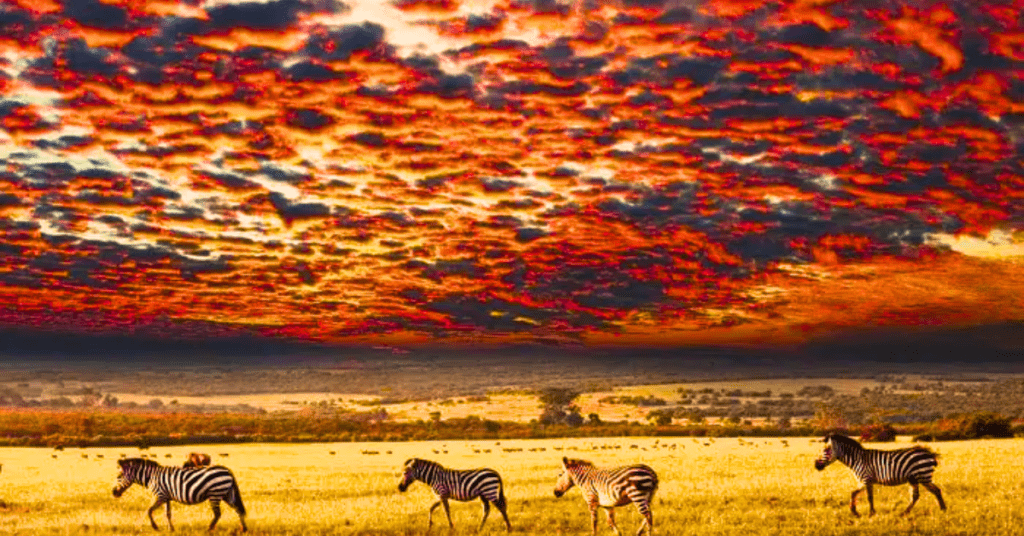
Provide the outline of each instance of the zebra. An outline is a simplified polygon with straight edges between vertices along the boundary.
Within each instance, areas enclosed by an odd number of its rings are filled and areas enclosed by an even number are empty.
[[[153,518],[153,512],[162,505],[165,505],[167,519],[170,530],[174,530],[171,518],[171,500],[186,504],[197,504],[209,499],[214,516],[208,530],[213,530],[220,517],[220,501],[224,501],[238,513],[243,533],[247,530],[244,518],[246,514],[237,483],[231,471],[224,466],[213,466],[193,468],[165,467],[154,461],[140,458],[118,459],[119,470],[117,485],[113,490],[114,498],[119,497],[134,484],[145,486],[155,495],[155,501],[148,510],[148,516],[154,530],[160,530]]]
[[[447,469],[438,463],[423,459],[413,458],[405,461],[403,477],[397,488],[403,493],[414,481],[419,480],[430,486],[439,498],[430,508],[428,516],[428,531],[432,524],[433,511],[442,504],[450,527],[455,528],[450,515],[448,500],[469,501],[479,497],[483,503],[483,517],[478,531],[483,528],[489,513],[492,502],[504,519],[507,531],[512,531],[507,512],[507,504],[503,491],[501,476],[494,470],[485,468],[466,470]]]
[[[616,534],[620,534],[614,519],[614,508],[628,504],[632,502],[644,518],[644,522],[637,531],[637,536],[641,535],[646,527],[649,535],[653,535],[653,522],[651,508],[651,503],[658,486],[658,477],[653,469],[643,464],[638,464],[607,469],[598,469],[589,461],[562,457],[563,471],[559,476],[554,492],[555,498],[560,497],[575,485],[580,487],[583,497],[590,509],[593,535],[597,535],[598,507],[605,508],[608,524]]]
[[[895,450],[885,450],[865,449],[857,440],[838,434],[829,434],[824,439],[825,446],[821,455],[815,460],[815,468],[820,471],[835,461],[840,461],[854,472],[860,486],[852,492],[850,508],[854,516],[860,516],[856,508],[857,496],[866,490],[870,508],[869,516],[875,514],[873,499],[873,484],[892,486],[908,483],[911,485],[911,501],[901,515],[907,515],[918,501],[919,495],[919,484],[923,486],[937,498],[941,510],[945,511],[946,507],[941,491],[932,481],[933,472],[937,464],[937,454],[925,447],[917,446]]]

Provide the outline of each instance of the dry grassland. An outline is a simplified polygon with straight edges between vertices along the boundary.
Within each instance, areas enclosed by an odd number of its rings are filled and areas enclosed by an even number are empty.
[[[854,519],[846,508],[854,483],[851,474],[838,464],[820,473],[811,466],[821,446],[809,438],[779,439],[604,438],[569,440],[313,444],[261,444],[202,447],[219,463],[229,466],[237,476],[248,512],[252,535],[410,535],[426,533],[426,511],[434,499],[427,486],[417,482],[404,495],[396,490],[402,461],[413,456],[431,458],[454,468],[489,466],[503,474],[514,533],[546,535],[589,535],[589,515],[576,489],[556,500],[552,493],[562,455],[589,459],[601,465],[644,462],[656,469],[662,481],[653,508],[657,535],[839,535],[894,534],[939,535],[1022,534],[1024,440],[993,440],[934,444],[941,457],[935,480],[942,488],[951,510],[941,513],[932,497],[924,492],[911,517],[897,516],[908,500],[908,488],[876,488],[877,517]],[[43,535],[152,534],[144,513],[151,501],[150,493],[136,486],[119,499],[111,497],[119,454],[138,455],[137,449],[71,449],[57,453],[47,449],[0,449],[0,501],[0,534]],[[456,529],[450,533],[438,509],[432,534],[474,534],[481,515],[480,503],[451,503]],[[173,507],[177,534],[203,534],[211,515],[208,505]],[[164,464],[180,463],[194,447],[168,447],[149,450]],[[641,519],[631,507],[619,509],[617,519],[624,534],[633,534]],[[215,533],[233,533],[239,528],[236,515],[227,508]],[[500,517],[494,511],[481,534],[504,534]],[[611,534],[601,516],[600,534]],[[158,524],[167,527],[162,513],[157,514]]]

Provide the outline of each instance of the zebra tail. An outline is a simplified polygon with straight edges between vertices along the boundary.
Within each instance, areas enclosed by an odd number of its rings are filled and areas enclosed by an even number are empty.
[[[504,508],[506,507],[506,498],[505,498],[503,481],[501,479],[500,474],[498,478],[499,482],[498,496],[496,502],[495,500],[495,505]]]
[[[234,501],[237,512],[242,516],[245,516],[247,513],[241,497],[240,491],[236,481],[232,478],[232,494]]]

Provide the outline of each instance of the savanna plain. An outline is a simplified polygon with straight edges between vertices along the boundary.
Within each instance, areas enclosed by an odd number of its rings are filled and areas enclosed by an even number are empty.
[[[945,535],[1023,534],[1024,504],[1021,500],[1024,439],[1000,439],[930,443],[941,456],[934,480],[942,489],[950,510],[941,513],[934,498],[922,490],[921,499],[908,517],[899,516],[909,499],[909,486],[875,488],[877,515],[868,518],[866,497],[859,500],[863,518],[853,518],[847,507],[855,482],[849,471],[838,463],[818,473],[812,465],[822,446],[818,438],[623,438],[542,439],[538,440],[211,445],[203,448],[236,474],[247,509],[251,535],[415,535],[427,533],[427,509],[436,499],[427,486],[417,482],[404,494],[397,490],[402,464],[409,457],[425,457],[454,468],[492,467],[503,476],[514,534],[589,535],[589,514],[576,489],[557,500],[552,493],[563,456],[588,459],[599,465],[646,463],[659,472],[660,486],[653,505],[655,533],[663,536],[755,534],[806,535],[900,534]],[[42,448],[3,448],[0,453],[5,462],[0,478],[0,533],[38,535],[153,534],[144,515],[152,500],[148,491],[135,486],[119,499],[111,497],[120,455],[138,456],[136,448],[70,448],[60,452]],[[448,529],[442,509],[435,510],[432,534],[475,534],[482,515],[480,502],[450,503],[455,529]],[[176,534],[204,534],[212,515],[208,505],[174,505],[173,512]],[[167,465],[179,463],[195,446],[155,447],[147,452]],[[634,533],[642,520],[632,506],[617,509],[617,522],[624,535]],[[226,507],[215,533],[238,533],[238,517]],[[500,517],[494,509],[480,534],[505,534]],[[868,447],[897,448],[911,443],[910,437],[900,437],[896,442]],[[167,525],[162,509],[153,515],[164,532]],[[600,514],[599,534],[612,534]]]

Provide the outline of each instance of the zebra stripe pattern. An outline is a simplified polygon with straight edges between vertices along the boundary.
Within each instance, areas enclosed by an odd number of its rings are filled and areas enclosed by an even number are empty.
[[[431,506],[428,516],[428,528],[432,526],[432,514],[439,505],[443,507],[450,526],[454,528],[449,509],[449,499],[460,501],[469,501],[479,497],[483,503],[483,518],[478,530],[482,529],[489,514],[490,504],[494,504],[504,519],[507,530],[511,532],[511,526],[506,512],[507,504],[504,496],[501,476],[495,471],[487,468],[467,470],[448,469],[435,462],[422,459],[415,458],[405,461],[403,478],[398,487],[402,493],[414,482],[418,480],[430,486],[439,499]]]
[[[563,457],[563,471],[559,477],[554,492],[555,497],[560,497],[574,486],[578,486],[590,510],[593,535],[597,534],[598,508],[605,508],[608,524],[617,535],[619,533],[614,517],[614,508],[633,503],[644,518],[644,522],[637,531],[637,536],[641,535],[646,527],[648,534],[653,534],[653,522],[651,508],[651,503],[658,486],[658,478],[653,469],[646,465],[640,464],[607,469],[598,469],[591,462]]]
[[[866,491],[868,498],[871,516],[875,514],[873,499],[873,484],[879,484],[889,486],[911,484],[911,502],[901,515],[907,515],[919,499],[919,485],[924,487],[935,496],[942,510],[947,510],[940,489],[932,481],[933,472],[937,464],[937,455],[929,449],[919,446],[895,450],[882,450],[866,449],[857,440],[838,434],[829,434],[824,438],[825,446],[821,455],[815,462],[815,468],[820,471],[837,460],[850,468],[861,486],[852,492],[850,507],[852,514],[859,517],[856,507],[857,498],[860,493]]]
[[[169,528],[173,530],[171,515],[171,500],[186,504],[197,504],[209,499],[214,517],[208,529],[213,530],[221,515],[220,506],[221,500],[229,505],[238,513],[243,533],[247,530],[244,518],[246,513],[236,480],[230,470],[222,466],[212,466],[192,468],[170,467],[162,466],[154,461],[141,458],[118,459],[119,469],[117,484],[113,491],[114,497],[119,497],[134,484],[138,484],[149,489],[155,497],[155,501],[148,511],[148,517],[154,530],[160,530],[153,518],[153,512],[164,504]]]

